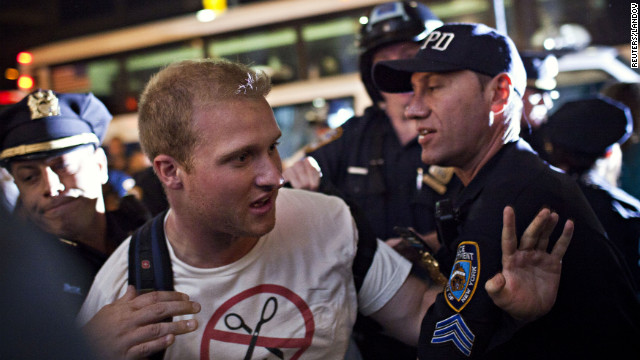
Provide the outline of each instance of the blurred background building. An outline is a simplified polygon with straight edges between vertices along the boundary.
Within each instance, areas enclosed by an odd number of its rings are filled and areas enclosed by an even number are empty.
[[[190,58],[221,57],[248,63],[270,73],[275,86],[269,99],[284,134],[280,152],[284,159],[323,135],[323,129],[336,127],[355,113],[360,113],[370,101],[358,78],[357,59],[357,32],[371,7],[385,0],[100,0],[0,0],[0,36],[2,47],[0,62],[3,74],[0,90],[0,106],[16,101],[33,88],[44,87],[63,92],[92,92],[101,99],[115,116],[107,136],[107,147],[111,138],[125,142],[129,156],[137,151],[136,109],[138,96],[149,76],[171,61]],[[560,102],[597,91],[606,84],[617,81],[638,81],[640,75],[629,67],[630,49],[630,4],[628,0],[430,0],[422,2],[445,22],[460,21],[482,22],[510,35],[521,50],[549,50],[558,55],[560,70],[555,97]],[[19,80],[24,88],[19,90]]]

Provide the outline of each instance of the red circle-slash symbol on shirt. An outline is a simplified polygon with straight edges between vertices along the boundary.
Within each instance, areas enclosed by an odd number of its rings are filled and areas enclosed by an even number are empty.
[[[244,291],[232,297],[219,307],[206,325],[202,338],[200,356],[201,360],[208,360],[210,352],[210,340],[215,340],[223,342],[241,344],[249,346],[252,337],[251,334],[244,334],[236,332],[225,331],[216,329],[216,326],[227,312],[235,305],[244,300],[257,295],[264,294],[276,294],[288,300],[295,305],[302,317],[305,325],[305,336],[302,338],[282,338],[266,337],[260,336],[257,343],[257,346],[283,349],[286,348],[296,348],[299,350],[290,358],[293,360],[297,359],[310,347],[315,329],[315,324],[312,313],[305,301],[299,296],[290,290],[282,286],[273,284],[262,284]]]

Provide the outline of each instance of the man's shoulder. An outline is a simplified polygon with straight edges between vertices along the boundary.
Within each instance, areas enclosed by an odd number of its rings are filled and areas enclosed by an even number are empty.
[[[353,219],[349,208],[341,198],[311,191],[285,188],[280,190],[276,203],[276,227],[280,229],[287,228],[295,228],[299,231],[305,229],[305,231],[320,231],[324,233],[332,233],[341,231],[350,232],[354,231]]]
[[[477,219],[480,225],[494,217],[501,219],[501,213],[506,205],[516,206],[516,212],[529,221],[529,216],[533,216],[544,206],[556,209],[571,207],[582,207],[586,202],[575,180],[558,170],[551,167],[530,150],[528,146],[522,147],[518,144],[508,144],[469,185],[463,190],[458,203],[466,203],[469,211],[473,213],[472,218]]]
[[[498,157],[493,171],[491,171],[491,179],[490,184],[497,188],[510,188],[514,186],[526,187],[533,186],[567,186],[577,187],[575,181],[558,169],[550,165],[540,158],[530,147],[524,140],[519,142],[508,144],[503,151]]]
[[[284,188],[279,190],[279,193],[276,201],[278,214],[278,217],[282,211],[294,211],[312,214],[322,214],[329,210],[331,211],[348,210],[346,203],[339,197],[311,191],[296,189]]]
[[[98,274],[99,277],[101,271],[107,275],[116,273],[115,269],[119,271],[123,270],[124,272],[128,271],[129,244],[131,240],[131,235],[124,240],[120,244],[112,254],[110,255]]]
[[[128,274],[129,245],[131,236],[121,243],[119,247],[111,254],[105,263],[97,274],[78,316],[79,324],[84,324],[90,320],[104,305],[111,303],[124,293],[126,289]]]

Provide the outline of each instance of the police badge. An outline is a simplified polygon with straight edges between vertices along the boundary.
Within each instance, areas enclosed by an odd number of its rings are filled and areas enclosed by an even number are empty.
[[[54,91],[49,90],[47,91],[39,90],[29,95],[28,100],[28,106],[31,112],[31,119],[33,120],[42,118],[50,116],[55,116],[60,115],[60,108],[58,103],[58,99],[53,92]]]
[[[450,342],[461,352],[466,356],[470,356],[474,345],[475,336],[459,312],[469,303],[475,291],[480,274],[480,260],[479,247],[476,242],[464,241],[458,245],[455,262],[444,291],[444,297],[448,304],[456,313],[448,318],[436,323],[431,343],[436,344],[441,344]]]
[[[459,244],[456,256],[456,260],[454,264],[444,293],[446,301],[453,310],[460,312],[469,302],[475,292],[478,279],[480,275],[480,260],[479,247],[476,242],[465,241]]]

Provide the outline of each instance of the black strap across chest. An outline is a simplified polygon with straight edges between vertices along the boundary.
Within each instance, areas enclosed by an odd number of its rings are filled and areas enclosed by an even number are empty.
[[[146,223],[132,235],[129,251],[129,284],[134,285],[140,294],[146,292],[157,290],[163,290],[167,291],[174,290],[173,283],[173,275],[169,253],[165,239],[164,228],[164,223],[165,211]]]
[[[134,285],[139,294],[158,290],[169,291],[174,290],[173,281],[173,273],[168,249],[165,238],[164,227],[164,219],[166,215],[166,210],[146,223],[132,235],[129,250],[129,276],[128,280],[129,284]],[[148,359],[155,360],[160,360],[164,358],[164,350],[151,355]],[[164,320],[169,322],[173,320],[169,318]]]

